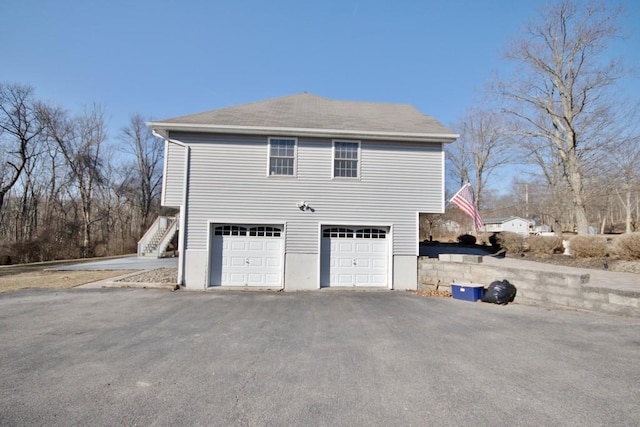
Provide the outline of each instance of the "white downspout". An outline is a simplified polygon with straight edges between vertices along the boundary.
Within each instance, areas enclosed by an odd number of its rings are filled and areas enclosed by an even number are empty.
[[[185,148],[183,193],[182,203],[180,207],[180,217],[178,246],[179,254],[177,285],[185,286],[184,274],[185,270],[185,239],[187,231],[186,228],[186,224],[188,192],[188,183],[190,160],[190,148],[187,144]]]

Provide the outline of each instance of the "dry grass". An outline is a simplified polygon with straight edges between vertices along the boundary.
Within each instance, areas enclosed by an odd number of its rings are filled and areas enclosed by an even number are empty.
[[[62,289],[66,288],[70,288],[97,281],[115,277],[134,272],[136,270],[110,270],[106,271],[42,271],[22,273],[13,275],[8,275],[0,277],[0,293],[27,288],[45,288],[49,289],[56,288]]]

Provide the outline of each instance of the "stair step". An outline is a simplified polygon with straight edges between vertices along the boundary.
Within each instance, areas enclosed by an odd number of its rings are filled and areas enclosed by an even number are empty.
[[[151,234],[144,244],[144,250],[141,251],[141,256],[150,257],[154,257],[154,258],[164,255],[158,252],[165,252],[168,243],[168,239],[174,236],[177,231],[177,217],[173,218],[166,217],[167,221],[165,223],[170,225],[167,227],[160,228],[159,226],[162,221],[158,220],[164,217],[159,217],[154,224],[155,230],[149,230]],[[171,236],[166,235],[171,229]]]

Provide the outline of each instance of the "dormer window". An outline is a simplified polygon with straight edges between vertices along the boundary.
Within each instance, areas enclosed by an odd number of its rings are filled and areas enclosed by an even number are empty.
[[[297,140],[294,138],[269,138],[269,168],[268,172],[269,176],[295,176],[296,162],[296,150]]]

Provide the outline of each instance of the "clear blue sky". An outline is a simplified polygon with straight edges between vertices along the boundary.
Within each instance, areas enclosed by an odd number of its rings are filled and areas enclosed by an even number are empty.
[[[38,97],[78,113],[85,105],[101,104],[106,111],[113,139],[132,113],[161,119],[307,91],[333,99],[409,103],[449,125],[474,103],[493,71],[505,68],[500,54],[511,36],[517,35],[527,19],[533,16],[543,0],[366,1],[362,0],[283,1],[97,0],[3,0],[0,6],[0,81],[32,85]],[[616,43],[615,53],[625,57],[626,64],[640,68],[640,0],[623,0],[628,14],[621,23],[629,37]],[[640,80],[636,78],[624,81],[628,96],[640,100]]]

